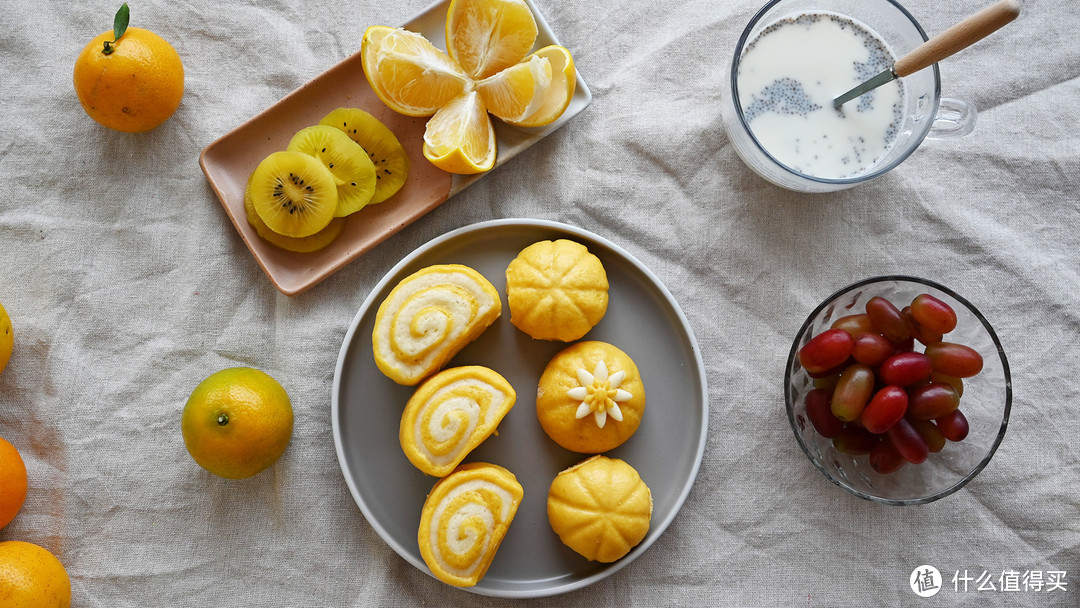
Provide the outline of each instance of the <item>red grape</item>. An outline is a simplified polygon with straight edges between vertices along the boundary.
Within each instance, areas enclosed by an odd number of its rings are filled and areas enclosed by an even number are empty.
[[[840,329],[830,329],[819,334],[806,343],[799,351],[798,357],[803,367],[811,374],[825,372],[841,364],[850,357],[853,346],[853,339],[849,333]]]
[[[950,441],[957,442],[961,441],[967,437],[970,428],[966,416],[958,409],[950,413],[940,417],[935,420],[937,426],[943,435]]]
[[[913,420],[929,420],[938,418],[956,410],[959,405],[959,396],[954,388],[949,384],[933,382],[912,390],[909,395],[908,414]]]
[[[935,372],[930,375],[930,381],[935,382],[943,382],[952,385],[960,397],[963,397],[964,387],[963,380],[960,378]]]
[[[854,363],[842,372],[831,399],[831,411],[838,419],[848,422],[858,419],[863,409],[871,397],[874,386],[874,375],[870,368],[864,364]]]
[[[869,454],[871,469],[880,474],[892,473],[908,462],[921,464],[931,452],[940,452],[948,442],[965,440],[970,428],[966,416],[958,409],[965,379],[982,371],[983,357],[971,347],[942,341],[943,336],[957,328],[957,315],[950,305],[938,298],[923,292],[902,310],[883,296],[874,296],[865,304],[865,313],[856,312],[834,319],[830,328],[811,338],[798,352],[799,361],[813,380],[813,389],[805,395],[806,416],[818,434],[830,440],[837,451],[855,455]],[[916,341],[925,346],[924,352],[915,352]]]
[[[869,453],[870,464],[874,471],[881,474],[888,474],[894,472],[902,467],[907,462],[900,454],[890,441],[881,441],[871,449]]]
[[[829,395],[831,395],[839,379],[839,373],[827,376],[815,377],[813,380],[813,386],[827,391]]]
[[[881,364],[879,371],[880,378],[886,385],[908,386],[929,378],[932,372],[931,360],[925,355],[917,352],[905,352],[891,356]]]
[[[954,311],[948,304],[929,294],[924,293],[917,296],[911,303],[911,315],[920,326],[936,334],[946,334],[953,330],[957,323],[957,317]]]
[[[919,433],[906,418],[902,418],[888,430],[886,435],[899,454],[906,460],[914,464],[922,463],[928,458],[929,448]]]
[[[867,454],[880,442],[880,437],[872,434],[860,427],[848,425],[833,439],[833,445],[838,451],[849,454],[856,455]]]
[[[860,420],[864,428],[871,433],[878,434],[884,433],[894,424],[905,415],[908,405],[908,396],[904,389],[898,386],[887,386],[876,393],[860,414]]]
[[[914,350],[915,339],[913,336],[909,336],[907,339],[901,342],[890,342],[894,349],[898,352],[909,352]]]
[[[838,375],[851,364],[855,361],[849,357],[840,364],[822,371],[812,372],[808,372],[809,376],[814,379],[822,378],[826,378],[830,376]]]
[[[983,360],[980,354],[972,348],[964,345],[946,342],[940,342],[926,346],[926,355],[930,358],[934,371],[947,375],[962,378],[970,377],[979,373],[983,366]]]
[[[911,336],[909,327],[902,313],[889,301],[885,297],[875,296],[866,303],[866,311],[876,329],[890,342],[901,343],[905,341]]]
[[[863,313],[846,316],[836,319],[831,326],[832,329],[841,329],[849,333],[854,338],[858,338],[860,335],[877,333],[877,331],[868,315]]]
[[[912,421],[912,424],[919,433],[927,444],[930,452],[935,453],[940,452],[946,444],[946,438],[933,421],[924,420]]]
[[[852,356],[858,362],[863,363],[872,367],[880,365],[883,361],[895,353],[895,349],[890,342],[880,335],[867,333],[860,336],[854,340]]]
[[[807,416],[818,433],[825,438],[832,438],[837,436],[844,427],[844,423],[835,417],[830,410],[830,392],[820,388],[809,391],[806,396],[805,401]]]
[[[907,320],[911,334],[914,338],[924,345],[928,345],[940,341],[943,337],[942,333],[935,332],[929,328],[924,327],[915,320],[911,313],[910,307],[906,307],[901,311]]]

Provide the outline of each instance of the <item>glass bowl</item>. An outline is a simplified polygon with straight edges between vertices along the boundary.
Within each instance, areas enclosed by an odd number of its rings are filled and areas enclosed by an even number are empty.
[[[866,279],[839,290],[814,309],[795,337],[785,370],[785,394],[788,417],[798,443],[811,462],[831,481],[860,498],[890,505],[926,504],[955,492],[976,476],[990,461],[1005,435],[1010,415],[1012,391],[1008,362],[999,340],[989,322],[970,302],[944,286],[925,279],[906,276],[883,276]],[[920,293],[927,293],[949,304],[957,314],[957,328],[945,335],[944,341],[963,344],[977,350],[985,362],[980,373],[965,380],[960,406],[970,425],[970,432],[962,442],[948,442],[940,452],[932,454],[921,464],[906,464],[894,473],[880,474],[873,470],[866,455],[851,455],[838,451],[831,440],[819,435],[806,416],[805,395],[814,388],[813,380],[799,363],[798,352],[812,337],[827,329],[840,317],[865,312],[865,303],[874,296],[883,296],[899,308],[904,308]],[[915,341],[915,351],[923,351],[922,345]]]

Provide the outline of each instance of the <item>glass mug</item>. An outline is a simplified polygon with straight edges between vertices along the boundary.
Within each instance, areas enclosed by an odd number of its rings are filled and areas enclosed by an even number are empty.
[[[892,0],[770,0],[751,20],[742,33],[726,71],[727,85],[722,98],[721,111],[729,138],[736,152],[751,169],[773,184],[795,191],[817,193],[845,189],[878,177],[900,164],[928,137],[941,139],[964,136],[972,131],[976,118],[976,109],[968,102],[940,97],[940,73],[936,64],[900,79],[905,92],[899,113],[901,120],[892,144],[884,156],[866,170],[849,177],[833,178],[810,175],[788,167],[766,150],[748,126],[740,100],[738,80],[740,65],[747,44],[755,40],[762,31],[779,20],[807,13],[832,13],[865,25],[882,39],[898,59],[926,41],[928,37],[915,19],[904,7]],[[836,91],[837,96],[847,91]],[[854,100],[845,105],[858,103]]]

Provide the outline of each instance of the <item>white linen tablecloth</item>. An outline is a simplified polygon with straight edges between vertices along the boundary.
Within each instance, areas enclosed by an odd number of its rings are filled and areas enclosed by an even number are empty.
[[[202,148],[357,50],[367,25],[398,25],[426,6],[426,0],[131,2],[132,24],[156,31],[178,48],[186,68],[186,94],[177,115],[150,134],[128,135],[103,129],[84,115],[72,90],[72,64],[83,44],[111,26],[114,2],[45,2],[32,8],[5,6],[0,51],[0,298],[16,326],[15,354],[0,378],[0,435],[17,446],[27,462],[31,487],[25,506],[0,539],[35,541],[56,554],[70,572],[75,606],[494,606],[512,603],[451,589],[400,559],[373,531],[350,496],[335,457],[330,415],[331,384],[341,341],[360,303],[385,272],[416,247],[452,229],[493,218],[528,217],[561,221],[591,230],[631,251],[667,285],[689,319],[705,358],[710,396],[709,438],[697,482],[669,530],[636,561],[600,583],[566,595],[518,604],[584,606],[1080,606],[1080,385],[1077,381],[1080,325],[1080,12],[1072,0],[1031,0],[1018,22],[940,65],[944,94],[973,102],[980,112],[975,132],[960,140],[926,142],[904,165],[878,181],[832,195],[800,195],[773,187],[745,168],[729,144],[719,113],[724,63],[759,2],[696,0],[673,2],[536,0],[592,90],[594,103],[567,125],[299,297],[277,293],[229,222],[196,162]],[[1014,401],[1008,433],[992,463],[962,491],[924,507],[888,507],[857,499],[825,480],[798,449],[784,411],[783,366],[792,338],[811,308],[839,287],[869,276],[895,273],[923,276],[949,286],[976,304],[996,328],[1013,369]],[[270,471],[240,482],[218,479],[196,466],[183,447],[178,417],[191,388],[211,372],[234,364],[263,368],[287,386],[297,412],[292,444]],[[929,33],[939,32],[985,3],[907,1]],[[1003,591],[1000,576],[1010,572],[1064,572],[1065,589]],[[907,587],[911,571],[926,563],[944,573],[946,589],[922,600]],[[996,590],[953,589],[953,575],[990,576]]]

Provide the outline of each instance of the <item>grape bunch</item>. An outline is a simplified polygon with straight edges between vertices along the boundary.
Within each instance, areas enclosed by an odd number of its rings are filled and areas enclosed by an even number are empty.
[[[951,442],[961,442],[969,433],[969,422],[959,407],[965,380],[981,372],[984,363],[980,354],[968,346],[943,340],[957,326],[957,314],[946,302],[924,292],[901,310],[881,295],[867,301],[864,312],[837,318],[830,328],[813,337],[798,352],[799,362],[815,382],[805,398],[806,415],[819,435],[831,439],[836,450],[853,455],[869,455],[871,467],[878,473],[892,473],[907,463],[919,464]],[[916,343],[923,345],[923,352],[916,351]]]

